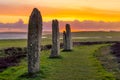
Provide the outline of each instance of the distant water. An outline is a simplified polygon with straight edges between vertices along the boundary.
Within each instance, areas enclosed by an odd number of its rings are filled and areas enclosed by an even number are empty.
[[[27,33],[0,33],[0,40],[5,39],[27,39]],[[41,38],[48,38],[46,37],[42,36],[44,37]]]
[[[0,40],[3,39],[27,39],[27,33],[0,33]],[[99,39],[104,38],[102,37],[97,36],[93,37],[72,37],[72,39]],[[113,37],[111,36],[108,36],[104,37],[105,38],[111,39]],[[47,38],[45,35],[47,34],[43,34],[42,38]],[[60,39],[62,39],[61,37]]]

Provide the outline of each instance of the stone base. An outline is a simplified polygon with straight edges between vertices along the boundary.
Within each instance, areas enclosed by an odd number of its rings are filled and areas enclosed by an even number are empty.
[[[34,73],[25,73],[20,76],[22,78],[30,78],[41,77],[39,76],[43,75],[41,71]]]

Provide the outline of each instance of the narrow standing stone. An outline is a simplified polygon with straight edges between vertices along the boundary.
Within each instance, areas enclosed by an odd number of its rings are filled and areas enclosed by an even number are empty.
[[[64,50],[67,50],[66,39],[66,33],[67,32],[63,31],[63,46]]]
[[[57,20],[53,20],[52,23],[52,48],[50,58],[54,58],[59,57],[60,48],[59,35],[60,35],[59,32],[59,24]]]
[[[66,36],[66,49],[64,50],[71,51],[72,49],[72,40],[71,33],[71,29],[69,24],[66,24],[66,34],[65,32]]]
[[[28,73],[31,73],[29,74],[39,72],[40,68],[39,70],[40,67],[39,65],[40,63],[40,48],[42,33],[42,18],[41,14],[38,9],[34,8],[32,12],[29,20],[28,29]]]

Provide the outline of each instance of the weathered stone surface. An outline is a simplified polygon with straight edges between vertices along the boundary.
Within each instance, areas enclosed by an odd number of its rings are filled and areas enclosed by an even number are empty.
[[[71,29],[69,24],[66,24],[66,32],[63,34],[65,34],[65,38],[64,45],[65,46],[64,50],[68,50],[66,51],[72,50],[72,40],[71,33]],[[64,38],[64,37],[63,36],[63,38]]]
[[[52,23],[52,48],[50,58],[60,57],[59,56],[60,49],[60,45],[59,36],[60,36],[59,31],[59,24],[57,20],[53,20]]]
[[[67,50],[67,46],[66,41],[67,43],[66,38],[66,33],[67,32],[63,31],[63,46],[64,50]]]
[[[40,48],[42,33],[42,18],[41,14],[38,9],[34,8],[29,19],[28,30],[28,73],[34,73],[39,72],[39,68],[41,68],[39,66],[40,62],[40,58],[39,60],[40,56]]]

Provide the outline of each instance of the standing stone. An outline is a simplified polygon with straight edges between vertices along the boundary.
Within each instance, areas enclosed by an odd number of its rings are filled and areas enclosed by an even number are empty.
[[[66,42],[65,43],[64,42],[65,46],[64,50],[69,51],[73,50],[72,49],[72,41],[71,32],[70,25],[68,24],[66,24],[66,30],[65,34],[66,38],[65,37]]]
[[[52,23],[52,48],[50,58],[54,58],[59,57],[60,48],[60,44],[59,37],[60,36],[59,31],[59,24],[57,20],[53,20]]]
[[[63,46],[64,50],[67,50],[66,39],[66,33],[67,32],[63,31]]]
[[[29,20],[28,29],[28,72],[29,74],[39,72],[40,68],[39,63],[40,65],[40,48],[42,33],[42,18],[41,14],[38,9],[34,8],[32,12]]]

